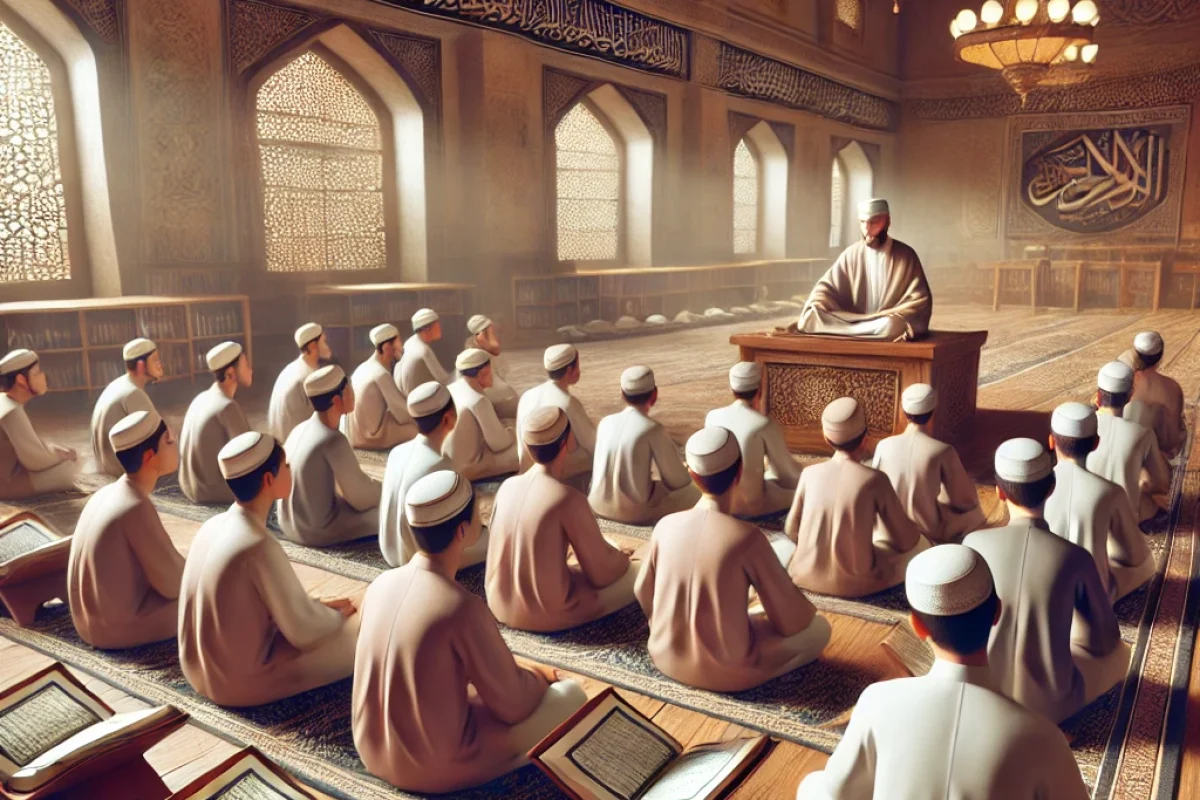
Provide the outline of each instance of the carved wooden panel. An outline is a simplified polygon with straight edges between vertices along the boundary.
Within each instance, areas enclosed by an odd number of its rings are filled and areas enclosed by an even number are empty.
[[[318,17],[300,10],[252,0],[233,0],[229,7],[229,49],[231,62],[238,73],[243,72],[272,50],[295,34],[318,21]]]
[[[110,44],[118,42],[121,36],[120,15],[116,0],[64,0],[87,24],[101,39]]]
[[[427,107],[436,109],[439,115],[441,106],[441,76],[440,41],[374,30],[370,32],[406,72],[422,95]]]
[[[937,418],[936,424],[940,438],[956,438],[964,431],[960,430],[973,419],[975,412],[977,389],[973,380],[965,380],[962,376],[969,376],[973,378],[978,375],[978,353],[969,353],[943,365],[939,365]]]
[[[767,403],[768,414],[785,426],[819,426],[823,409],[838,397],[851,397],[858,401],[865,412],[869,434],[885,436],[892,434],[900,382],[900,373],[896,371],[813,365],[767,363],[768,390]]]

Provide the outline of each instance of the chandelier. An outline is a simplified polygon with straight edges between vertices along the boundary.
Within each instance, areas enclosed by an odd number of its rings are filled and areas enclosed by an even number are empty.
[[[962,9],[949,26],[955,39],[954,54],[959,61],[998,70],[1024,103],[1029,92],[1042,83],[1062,82],[1058,74],[1066,72],[1077,74],[1095,61],[1099,46],[1093,42],[1094,29],[1100,19],[1095,0],[1014,0],[985,0],[978,15],[969,8]]]

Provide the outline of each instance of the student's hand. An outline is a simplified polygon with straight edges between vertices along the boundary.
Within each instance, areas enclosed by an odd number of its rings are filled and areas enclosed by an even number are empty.
[[[319,601],[324,605],[337,611],[344,617],[351,617],[357,610],[352,601],[347,598],[324,598]]]
[[[539,664],[531,666],[532,671],[544,678],[550,684],[554,684],[560,680],[560,676],[558,670],[554,668]]]
[[[67,460],[72,461],[77,461],[78,455],[76,451],[72,448],[71,448],[56,444],[52,446],[58,454]]]

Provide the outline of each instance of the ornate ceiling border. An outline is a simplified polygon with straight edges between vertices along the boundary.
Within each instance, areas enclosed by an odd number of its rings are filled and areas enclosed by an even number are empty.
[[[1149,25],[1178,23],[1200,18],[1200,0],[1103,0],[1101,11],[1103,16],[1116,22],[1132,25]]]
[[[122,37],[122,29],[121,10],[118,6],[118,0],[60,0],[68,8],[93,31],[100,40],[110,45],[118,43]]]

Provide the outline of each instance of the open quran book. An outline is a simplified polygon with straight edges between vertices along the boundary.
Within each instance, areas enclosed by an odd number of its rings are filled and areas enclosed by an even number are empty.
[[[23,512],[0,522],[0,585],[31,580],[57,568],[65,568],[70,549],[70,538],[59,533],[31,512]]]
[[[60,664],[54,664],[26,680],[0,693],[0,777],[7,795],[29,800],[60,791],[81,781],[96,777],[139,757],[149,748],[185,722],[187,715],[170,705],[117,714],[87,689]]]
[[[931,647],[924,641],[918,638],[906,621],[894,624],[892,629],[880,643],[886,654],[913,677],[923,676],[929,672],[935,662],[935,656]]]
[[[250,747],[240,751],[180,791],[170,796],[169,800],[272,800],[314,800],[314,796],[305,790],[279,767],[254,748]]]
[[[529,753],[529,757],[573,800],[708,800],[720,795],[741,780],[759,760],[770,743],[765,736],[693,746],[687,749],[608,688],[569,718]]]

